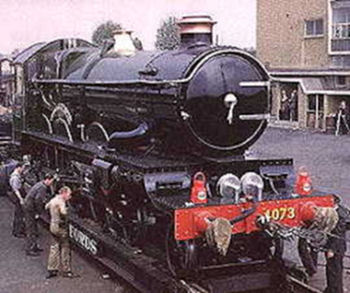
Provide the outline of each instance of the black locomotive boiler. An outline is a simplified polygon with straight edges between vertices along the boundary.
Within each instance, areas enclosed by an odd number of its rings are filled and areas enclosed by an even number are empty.
[[[308,201],[327,206],[332,205],[332,198],[322,193],[313,192],[308,198],[293,194],[293,163],[291,159],[247,159],[244,152],[260,137],[266,127],[270,107],[269,76],[259,61],[245,52],[233,47],[213,46],[211,42],[213,21],[208,17],[183,17],[179,23],[181,30],[181,44],[178,49],[160,52],[138,51],[134,49],[128,31],[116,31],[115,44],[108,43],[101,49],[85,43],[78,44],[73,41],[60,40],[42,46],[28,58],[25,64],[25,93],[22,114],[21,148],[23,152],[33,157],[33,177],[39,177],[48,170],[59,170],[62,185],[67,184],[76,189],[72,204],[73,218],[70,230],[71,238],[94,255],[114,255],[96,238],[98,233],[127,248],[142,251],[144,256],[152,258],[161,275],[160,266],[166,266],[166,274],[188,278],[211,272],[218,274],[228,271],[232,274],[236,266],[242,274],[242,267],[255,266],[270,261],[274,258],[271,248],[275,248],[275,256],[281,253],[281,244],[275,235],[265,233],[256,222],[261,215],[272,214],[275,220],[297,227],[303,219],[302,206]],[[205,235],[211,223],[219,218],[227,220],[233,227],[225,253],[220,253],[208,243]],[[218,292],[230,292],[242,289],[229,278],[216,284]],[[98,232],[94,233],[76,224],[85,222]],[[258,282],[252,282],[243,289],[259,289]],[[125,262],[125,267],[130,266],[129,259],[117,256],[117,262]],[[260,286],[272,285],[266,279]]]

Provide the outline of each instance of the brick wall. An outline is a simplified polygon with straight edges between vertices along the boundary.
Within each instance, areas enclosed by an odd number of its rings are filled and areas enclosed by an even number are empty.
[[[327,66],[330,62],[327,51],[327,28],[327,19],[328,0],[257,0],[257,55],[260,60],[270,68],[317,68]],[[319,17],[324,19],[324,37],[304,38],[304,24],[306,20],[318,19]]]

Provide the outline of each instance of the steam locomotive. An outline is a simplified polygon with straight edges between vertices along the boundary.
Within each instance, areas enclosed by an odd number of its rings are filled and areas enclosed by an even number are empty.
[[[181,43],[179,49],[159,52],[134,50],[128,31],[117,31],[114,44],[108,43],[101,49],[81,40],[61,40],[34,46],[15,64],[22,67],[22,88],[17,87],[18,95],[22,97],[21,124],[17,123],[17,135],[21,141],[22,152],[33,156],[33,178],[37,179],[48,170],[58,170],[62,184],[69,184],[75,191],[71,206],[74,217],[81,221],[87,221],[107,237],[122,245],[139,248],[142,253],[163,263],[174,276],[188,277],[193,273],[224,270],[243,264],[247,266],[262,261],[267,262],[282,255],[281,233],[272,233],[265,227],[271,220],[283,227],[300,227],[310,214],[309,203],[320,206],[333,206],[333,196],[312,189],[307,179],[297,194],[294,189],[295,179],[292,159],[258,159],[249,157],[244,153],[260,136],[266,127],[270,109],[270,78],[263,66],[256,58],[234,47],[213,46],[212,41],[212,29],[214,22],[209,16],[183,17],[179,22],[181,30]],[[228,221],[231,227],[229,246],[224,254],[218,252],[218,247],[210,245],[205,235],[217,218]],[[70,225],[70,237],[92,254],[109,254],[89,231],[80,231],[78,226]]]

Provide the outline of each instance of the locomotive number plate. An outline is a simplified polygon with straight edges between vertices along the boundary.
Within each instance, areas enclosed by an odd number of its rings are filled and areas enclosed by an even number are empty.
[[[270,219],[276,221],[280,221],[286,219],[294,219],[296,216],[296,212],[294,207],[281,207],[277,208],[271,209],[266,210],[265,215]]]

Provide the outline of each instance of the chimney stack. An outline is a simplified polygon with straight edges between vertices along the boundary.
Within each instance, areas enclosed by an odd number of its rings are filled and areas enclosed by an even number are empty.
[[[114,38],[115,42],[114,47],[114,51],[120,56],[125,56],[129,57],[134,55],[136,51],[136,49],[133,43],[131,36],[132,31],[122,30],[118,30],[114,31]]]
[[[211,45],[213,41],[213,25],[217,23],[208,15],[191,15],[187,16],[183,16],[177,23],[180,29],[181,47],[187,47],[196,43],[204,43],[208,45]]]

